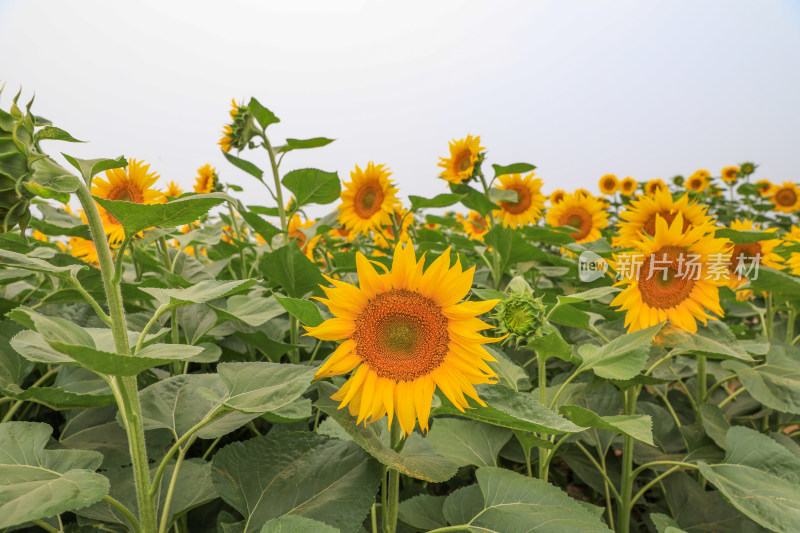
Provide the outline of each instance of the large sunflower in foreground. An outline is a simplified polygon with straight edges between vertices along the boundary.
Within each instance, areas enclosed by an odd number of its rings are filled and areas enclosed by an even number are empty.
[[[707,206],[689,200],[688,195],[684,194],[679,200],[673,200],[672,194],[666,189],[660,189],[652,196],[641,196],[635,200],[631,201],[630,206],[619,214],[618,236],[615,240],[615,244],[622,246],[628,246],[632,241],[640,239],[642,233],[653,236],[655,232],[657,218],[664,218],[670,225],[680,212],[683,216],[684,230],[694,226],[698,226],[711,223],[714,219],[707,215]]]
[[[800,188],[793,182],[786,181],[781,185],[775,185],[772,189],[772,201],[775,207],[775,210],[786,213],[792,213],[800,208]]]
[[[541,218],[546,198],[541,192],[542,179],[532,177],[535,174],[531,173],[524,178],[519,174],[500,175],[498,189],[517,192],[517,200],[513,202],[501,201],[497,203],[502,209],[494,211],[494,215],[502,222],[504,227],[516,228],[528,224],[535,224]]]
[[[368,235],[370,231],[391,223],[390,215],[400,206],[400,202],[395,196],[398,190],[388,178],[391,173],[387,167],[369,162],[363,171],[358,165],[351,173],[351,181],[344,184],[341,194],[341,201],[338,219],[341,225],[352,232]]]
[[[569,234],[579,243],[595,241],[601,237],[600,230],[608,226],[608,214],[600,200],[589,194],[580,193],[576,191],[576,194],[566,194],[562,201],[554,205],[545,216],[547,224],[554,227],[570,226],[578,230]]]
[[[751,243],[733,245],[729,267],[730,275],[729,287],[734,290],[748,281],[748,274],[752,271],[752,276],[757,275],[757,268],[761,265],[771,268],[778,269],[784,269],[783,258],[773,251],[782,243],[779,238],[758,241]],[[730,225],[731,229],[739,231],[760,231],[772,233],[777,232],[777,228],[763,229],[761,225],[755,223],[751,220],[733,220]]]
[[[625,287],[610,304],[626,312],[625,325],[631,331],[647,328],[667,320],[680,329],[696,332],[698,320],[705,324],[708,318],[713,318],[709,311],[721,317],[724,313],[719,303],[719,287],[728,283],[727,265],[730,258],[729,249],[725,239],[714,238],[709,227],[701,226],[685,230],[682,212],[670,223],[659,217],[656,222],[656,228],[654,237],[644,236],[641,240],[630,243],[637,250],[615,255],[614,264],[620,279],[615,285]]]
[[[111,200],[124,201],[142,204],[160,203],[163,193],[153,188],[160,175],[149,171],[149,165],[131,158],[127,167],[114,169],[105,171],[106,181],[99,177],[95,178],[91,191],[94,196]],[[105,232],[108,236],[111,243],[118,243],[124,240],[125,234],[123,226],[107,211],[98,205]]]
[[[494,382],[496,375],[486,362],[495,360],[481,345],[499,340],[485,337],[478,332],[492,327],[476,317],[493,309],[499,300],[457,303],[470,291],[475,267],[463,271],[459,260],[451,268],[449,248],[424,271],[424,257],[417,260],[411,243],[395,248],[391,271],[379,275],[368,259],[359,252],[356,257],[359,286],[329,279],[334,288],[323,288],[328,298],[321,299],[335,316],[316,327],[307,327],[308,334],[322,340],[343,341],[318,370],[315,377],[320,378],[353,372],[349,379],[332,397],[361,422],[372,423],[388,414],[390,426],[395,413],[404,435],[412,433],[418,418],[421,430],[427,431],[432,400],[436,387],[460,410],[470,407],[465,395],[485,406],[472,385]]]
[[[202,194],[213,192],[216,188],[218,180],[216,169],[209,164],[206,164],[196,170],[198,174],[195,179],[195,183],[193,187],[194,192]]]
[[[479,155],[485,148],[480,146],[480,136],[467,135],[465,139],[457,140],[453,139],[449,145],[450,157],[446,158],[440,158],[438,165],[444,169],[440,176],[444,179],[452,183],[458,184],[468,180],[472,176],[476,162],[478,161]]]
[[[601,192],[606,195],[612,195],[618,190],[620,183],[616,175],[612,174],[606,174],[600,178],[598,185]]]

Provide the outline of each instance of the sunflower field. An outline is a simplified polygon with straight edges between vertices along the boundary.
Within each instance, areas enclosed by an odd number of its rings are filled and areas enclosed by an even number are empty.
[[[255,99],[233,103],[219,145],[230,168],[199,167],[192,192],[161,178],[156,168],[133,157],[81,159],[63,153],[66,164],[49,157],[77,139],[33,112],[17,93],[0,118],[0,531],[177,533],[638,532],[800,532],[800,253],[800,187],[759,178],[754,162],[647,182],[607,174],[590,190],[541,192],[545,186],[533,164],[492,162],[478,135],[442,143],[442,160],[431,163],[431,195],[405,197],[388,164],[367,161],[344,174],[302,167],[303,150],[324,148],[331,138],[275,139],[269,128],[280,119]],[[265,195],[250,204],[227,174],[260,181]],[[306,218],[311,209],[330,213],[318,219]]]

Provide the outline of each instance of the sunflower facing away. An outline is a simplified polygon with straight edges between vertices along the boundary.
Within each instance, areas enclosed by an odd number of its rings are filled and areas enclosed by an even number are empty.
[[[619,188],[620,183],[616,175],[612,174],[606,174],[600,178],[599,183],[599,188],[602,194],[611,195],[615,193]]]
[[[673,200],[672,194],[666,189],[660,189],[652,197],[642,196],[635,200],[631,201],[630,206],[619,214],[618,238],[615,239],[615,244],[621,246],[627,246],[633,241],[640,239],[642,233],[653,236],[655,232],[657,218],[664,218],[670,225],[680,212],[683,216],[684,230],[694,226],[698,226],[711,223],[714,219],[707,215],[707,206],[689,200],[688,195],[684,194],[679,200]]]
[[[391,223],[390,215],[400,206],[400,202],[395,196],[398,190],[388,178],[391,173],[387,167],[369,162],[363,171],[358,165],[351,173],[351,181],[344,184],[341,196],[338,219],[340,224],[352,232],[367,235],[372,230]]]
[[[729,166],[722,169],[721,175],[721,179],[725,182],[731,184],[735,183],[739,177],[740,169],[738,166]]]
[[[209,164],[205,164],[197,170],[198,174],[195,179],[195,183],[193,187],[194,192],[202,194],[210,193],[215,190],[218,179],[216,173],[216,169]]]
[[[786,181],[781,186],[775,185],[772,190],[772,201],[775,207],[775,210],[786,213],[792,213],[800,208],[800,189],[795,183]]]
[[[766,179],[762,179],[757,181],[754,185],[758,191],[761,197],[767,197],[771,195],[773,190],[774,186],[770,180]]]
[[[480,136],[467,135],[465,139],[457,140],[453,139],[449,144],[450,158],[440,158],[438,165],[444,169],[440,176],[444,179],[452,183],[458,184],[467,180],[472,176],[475,164],[478,161],[479,155],[485,148],[480,146]]]
[[[620,182],[619,189],[620,193],[625,196],[632,196],[636,191],[638,187],[638,182],[631,177],[626,177]]]
[[[727,266],[730,256],[728,246],[725,239],[714,238],[708,227],[702,226],[684,230],[683,214],[679,213],[670,225],[664,218],[657,218],[655,235],[632,243],[637,251],[615,255],[616,270],[621,279],[615,285],[625,287],[610,304],[626,312],[625,325],[630,332],[649,327],[668,320],[676,327],[687,331],[696,332],[698,320],[705,324],[708,318],[713,318],[708,312],[712,312],[721,317],[724,313],[719,303],[719,287],[728,283]]]
[[[580,193],[576,191],[576,194],[566,194],[562,201],[552,207],[546,216],[547,224],[554,227],[570,226],[578,230],[569,234],[579,243],[595,241],[601,237],[600,230],[608,226],[608,214],[605,209],[603,203],[592,195]]]
[[[152,187],[160,176],[154,172],[148,173],[149,165],[131,158],[127,167],[114,169],[105,171],[106,181],[96,176],[91,191],[94,196],[112,200],[132,202],[140,204],[150,204],[159,203],[164,194]],[[98,205],[105,232],[111,243],[119,243],[125,238],[124,227],[107,211]]]
[[[234,130],[237,126],[237,119],[241,111],[245,109],[232,98],[231,105],[231,109],[229,113],[232,123],[224,126],[222,132],[222,136],[218,142],[218,144],[225,153],[229,152],[233,146],[236,134]]]
[[[686,189],[696,192],[704,192],[710,183],[711,176],[709,170],[701,169],[694,172],[686,181]]]
[[[475,211],[470,211],[467,217],[460,221],[464,229],[465,233],[469,236],[470,240],[476,240],[483,241],[484,235],[489,231],[490,227],[489,221],[484,217]]]
[[[359,252],[356,257],[359,286],[330,279],[333,288],[323,288],[328,299],[321,299],[335,316],[316,327],[307,327],[308,334],[322,340],[343,341],[318,370],[315,377],[322,378],[353,372],[349,379],[332,397],[361,422],[372,423],[388,414],[390,427],[395,414],[405,436],[412,432],[418,419],[421,430],[427,431],[433,395],[437,387],[460,411],[470,407],[465,395],[485,406],[472,385],[495,382],[496,375],[486,362],[495,360],[481,345],[499,340],[485,337],[478,332],[492,327],[476,317],[491,310],[500,300],[458,302],[468,294],[472,283],[474,267],[463,272],[459,259],[451,268],[449,248],[424,271],[424,256],[417,261],[411,243],[395,248],[391,271],[379,275],[368,259]]]
[[[494,211],[494,215],[502,222],[504,227],[516,228],[528,224],[536,224],[541,217],[544,208],[545,196],[541,193],[542,179],[532,177],[535,175],[531,173],[524,178],[519,174],[504,175],[499,177],[500,184],[496,188],[503,190],[509,190],[517,193],[517,201],[513,202],[501,201],[497,203],[502,209]]]
[[[733,245],[729,267],[730,277],[729,287],[734,290],[741,286],[748,281],[747,273],[761,265],[779,270],[784,267],[782,257],[773,251],[781,244],[781,240],[777,238],[750,243]],[[760,224],[756,224],[751,220],[733,220],[730,225],[731,229],[739,231],[761,231],[773,233],[779,228],[763,229]]]

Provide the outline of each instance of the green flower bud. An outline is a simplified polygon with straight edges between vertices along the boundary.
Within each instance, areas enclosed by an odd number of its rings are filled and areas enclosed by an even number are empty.
[[[498,323],[498,330],[500,334],[508,336],[505,342],[513,340],[517,346],[529,343],[534,339],[543,335],[542,328],[545,324],[546,308],[540,298],[535,298],[531,288],[523,278],[515,277],[509,284],[508,289],[510,296],[495,307],[494,317]]]

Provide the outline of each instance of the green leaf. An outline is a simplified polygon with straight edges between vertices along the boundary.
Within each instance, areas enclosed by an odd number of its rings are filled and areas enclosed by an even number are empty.
[[[252,96],[248,104],[248,108],[258,122],[262,129],[266,129],[271,124],[279,123],[280,119],[274,115],[271,111],[266,108],[255,98]]]
[[[263,182],[263,171],[254,164],[249,161],[245,160],[223,151],[223,155],[230,163],[254,177]]]
[[[716,405],[709,403],[702,403],[699,408],[702,420],[702,423],[707,435],[721,448],[725,448],[725,438],[731,426],[721,409]]]
[[[773,531],[787,533],[800,531],[800,458],[772,439],[751,429],[736,425],[729,430],[725,440],[726,456],[723,463],[714,465],[698,462],[701,474],[720,491],[733,506],[759,524]]]
[[[507,428],[533,432],[542,432],[556,434],[580,432],[582,428],[553,412],[544,406],[529,393],[516,392],[502,385],[479,385],[475,387],[479,395],[487,405],[486,407],[478,405],[471,409],[467,409],[462,412],[445,398],[441,399],[443,403],[432,411],[432,415],[454,415],[472,419]]]
[[[88,226],[84,224],[79,218],[72,215],[61,209],[56,209],[46,204],[42,204],[37,206],[43,218],[32,218],[30,222],[31,227],[46,235],[53,236],[67,236],[83,238],[87,240],[91,240],[91,235]]]
[[[673,347],[669,353],[674,354],[687,353],[721,359],[737,359],[745,361],[754,361],[724,322],[710,320],[706,326],[701,326],[696,333],[689,332],[675,328],[671,328],[663,334],[664,345]]]
[[[84,368],[75,366],[61,366],[53,386],[33,386],[23,390],[19,385],[5,381],[0,381],[0,392],[6,395],[19,400],[36,402],[55,410],[100,407],[114,403],[114,397],[107,383],[94,373]],[[17,356],[13,350],[9,350],[9,355]],[[0,355],[0,365],[2,361],[3,355]]]
[[[572,360],[572,346],[563,339],[557,328],[550,326],[545,326],[545,328],[549,327],[551,329],[545,335],[536,338],[529,342],[528,347],[536,351],[537,354],[546,358],[553,356],[568,362]]]
[[[488,363],[498,376],[502,384],[516,391],[527,390],[531,388],[530,378],[524,369],[513,362],[509,358],[505,353],[489,345],[483,346],[496,360]]]
[[[652,420],[650,416],[644,415],[626,415],[600,416],[588,409],[575,405],[568,405],[559,407],[559,413],[566,416],[577,425],[588,428],[594,428],[611,431],[615,433],[627,435],[646,444],[654,446],[652,431]]]
[[[443,509],[446,496],[435,496],[427,494],[421,494],[401,502],[399,506],[398,518],[403,523],[417,530],[424,531],[435,529],[447,526],[447,522],[444,516]]]
[[[313,327],[320,325],[324,321],[317,306],[312,301],[306,300],[302,300],[294,298],[282,297],[275,295],[275,297],[282,307],[292,315],[299,319],[302,324]]]
[[[218,365],[217,370],[228,390],[227,395],[220,402],[235,410],[247,413],[263,413],[277,410],[287,405],[304,393],[310,384],[316,369],[307,365],[300,365],[260,362],[224,363]]]
[[[528,172],[532,171],[536,168],[534,165],[526,163],[516,163],[508,165],[502,165],[492,164],[495,173],[495,177],[510,174],[519,174]]]
[[[214,455],[212,477],[215,488],[224,501],[233,507],[246,518],[244,533],[258,532],[269,520],[290,514],[320,521],[344,531],[356,531],[367,515],[373,502],[382,473],[381,467],[353,442],[347,442],[308,432],[269,433],[268,435],[228,445]]]
[[[427,436],[426,440],[437,453],[451,460],[459,466],[473,465],[478,466],[498,466],[497,455],[513,435],[508,429],[468,420],[452,418],[438,418],[434,422]]]
[[[34,520],[47,518],[63,512],[75,510],[99,501],[109,490],[109,481],[103,476],[94,472],[101,464],[102,456],[97,452],[68,450],[45,450],[53,429],[48,424],[23,422],[7,422],[0,425],[0,527],[6,528]]]
[[[535,260],[541,260],[545,258],[544,252],[528,243],[518,232],[511,228],[507,228],[500,225],[494,225],[484,237],[484,241],[489,245],[496,249],[501,259],[499,267],[501,272],[505,272],[513,265],[523,262]]]
[[[777,238],[776,232],[757,231],[749,230],[736,230],[729,228],[720,228],[714,234],[715,238],[721,238],[728,239],[735,244],[747,244],[754,243],[765,240],[773,240]]]
[[[308,149],[325,146],[333,142],[335,140],[322,137],[316,137],[318,138],[304,139],[303,140],[297,139],[287,138],[285,145],[279,147],[274,150],[278,153],[285,153],[293,150],[304,149]]]
[[[580,371],[592,369],[596,375],[607,379],[628,380],[636,376],[642,369],[648,357],[649,348],[655,335],[660,331],[662,324],[619,336],[607,344],[600,347],[584,344],[579,347],[578,352],[583,360],[579,368]]]
[[[753,398],[767,407],[788,413],[800,414],[800,361],[798,357],[800,350],[794,349],[786,349],[773,345],[767,355],[766,363],[753,367],[734,361],[725,362],[724,368],[735,371],[738,378]]]
[[[59,342],[49,341],[50,345],[56,350],[71,357],[75,362],[98,373],[121,376],[134,376],[150,368],[172,362],[186,360],[203,352],[203,348],[199,346],[192,346],[181,344],[156,344],[145,347],[136,356],[128,356],[96,349],[83,345],[72,345]]]
[[[279,234],[282,231],[277,228],[262,218],[255,212],[242,210],[241,215],[245,220],[253,229],[257,233],[268,243],[272,242],[273,237]]]
[[[649,516],[656,527],[658,533],[686,533],[684,530],[680,529],[677,523],[671,518],[663,514],[657,513],[651,513]]]
[[[452,192],[462,197],[461,202],[465,207],[476,211],[484,217],[491,211],[499,209],[499,207],[488,199],[485,194],[478,191],[464,184],[451,184],[449,185]]]
[[[281,287],[287,295],[296,298],[300,298],[311,292],[319,292],[319,285],[326,283],[319,268],[304,255],[296,243],[291,242],[261,257],[260,270],[262,274],[273,287]]]
[[[256,327],[261,325],[278,316],[282,315],[287,312],[283,305],[277,300],[275,296],[265,297],[257,297],[246,295],[235,295],[228,298],[225,309],[210,305],[209,306],[215,311],[220,322],[227,320],[241,321],[250,326]]]
[[[97,174],[106,170],[125,167],[129,164],[123,155],[113,159],[103,158],[87,160],[73,157],[66,154],[62,153],[65,159],[78,170],[87,184],[87,186],[91,184],[92,178]]]
[[[339,533],[340,530],[319,521],[296,515],[285,515],[268,521],[260,531],[260,533]]]
[[[798,277],[761,265],[758,270],[758,275],[756,279],[750,279],[750,288],[755,291],[763,291],[794,296],[800,296],[800,280]]]
[[[346,431],[358,445],[380,462],[389,467],[409,476],[433,482],[443,482],[451,478],[457,472],[457,465],[445,458],[435,453],[425,441],[418,442],[415,451],[413,446],[409,446],[412,440],[420,438],[414,435],[409,438],[401,454],[395,451],[374,431],[378,424],[360,425],[356,423],[357,419],[349,414],[346,409],[338,409],[338,403],[329,398],[337,390],[333,385],[321,381],[318,385],[320,391],[319,398],[314,405],[328,415]],[[410,456],[409,450],[419,452]]]
[[[182,197],[163,204],[142,204],[131,202],[106,199],[94,196],[94,199],[116,219],[124,228],[127,236],[132,236],[146,229],[155,227],[162,228],[170,228],[191,223],[207,213],[211,208],[224,202],[233,200],[226,194],[222,193],[211,193],[207,194],[194,194]]]
[[[541,480],[527,477],[501,468],[483,467],[476,471],[479,493],[469,486],[470,493],[464,493],[465,488],[455,492],[445,501],[444,515],[452,525],[466,524],[468,531],[484,533],[526,533],[532,531],[539,533],[563,533],[567,531],[586,533],[611,533],[599,515],[569,496],[559,488]],[[482,502],[477,498],[480,494],[483,498]],[[464,522],[465,515],[470,517]]]
[[[458,194],[454,194],[442,193],[430,199],[413,195],[409,195],[409,201],[411,202],[412,210],[417,210],[427,208],[441,208],[448,207],[457,203],[464,197]]]
[[[190,287],[182,289],[168,289],[141,287],[140,289],[154,297],[162,306],[173,308],[187,305],[207,302],[245,290],[256,284],[258,280],[247,279],[245,280],[221,281],[212,280],[202,281]]]
[[[69,142],[76,142],[81,143],[86,142],[76,139],[64,130],[60,128],[52,126],[45,126],[36,132],[33,139],[37,142],[44,140],[59,140]]]
[[[85,265],[79,265],[57,266],[43,260],[8,250],[0,249],[0,264],[11,267],[49,274],[61,279],[68,279],[72,277],[76,277],[78,272],[88,267]]]
[[[609,286],[597,287],[588,290],[567,295],[561,295],[557,296],[558,304],[567,304],[593,300],[601,298],[617,293],[621,290],[617,287]]]
[[[302,206],[313,203],[318,204],[328,204],[338,199],[341,192],[341,185],[337,172],[328,172],[311,168],[290,171],[282,180],[282,184],[293,193],[298,206]]]

